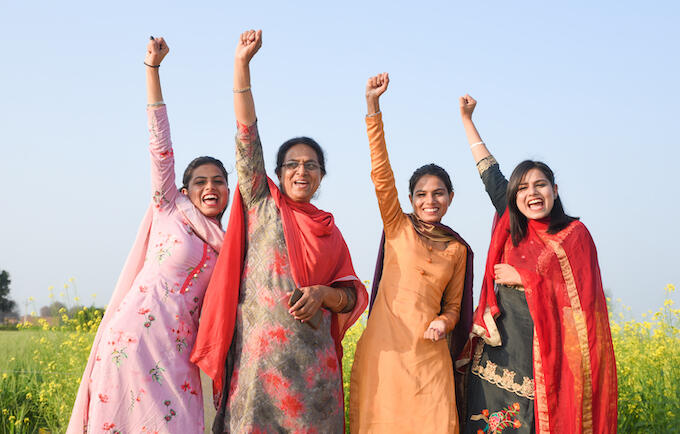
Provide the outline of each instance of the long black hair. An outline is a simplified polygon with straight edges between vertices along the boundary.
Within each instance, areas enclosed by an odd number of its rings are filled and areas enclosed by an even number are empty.
[[[220,160],[209,156],[200,156],[191,161],[186,168],[183,175],[181,189],[188,189],[189,183],[192,179],[194,170],[199,167],[208,164],[214,165],[222,172],[228,187],[228,173]],[[217,221],[221,223],[222,217],[228,205],[229,198],[227,196],[227,204],[224,209],[216,216]]]
[[[526,236],[528,223],[526,217],[521,212],[517,206],[517,195],[520,184],[525,175],[532,169],[538,169],[544,174],[550,183],[551,187],[555,187],[555,180],[553,171],[544,162],[529,160],[525,160],[518,164],[512,173],[510,177],[506,192],[510,223],[510,231],[513,244],[516,247],[522,239]],[[553,207],[549,215],[550,221],[547,232],[550,234],[556,234],[578,218],[569,216],[565,212],[561,201],[560,196],[556,196]]]

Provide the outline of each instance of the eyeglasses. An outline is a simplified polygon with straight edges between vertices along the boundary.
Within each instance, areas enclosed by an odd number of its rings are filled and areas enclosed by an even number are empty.
[[[315,171],[320,169],[320,165],[314,161],[306,161],[304,162],[295,160],[291,160],[282,164],[282,167],[291,170],[296,170],[301,163],[304,167],[306,171]]]

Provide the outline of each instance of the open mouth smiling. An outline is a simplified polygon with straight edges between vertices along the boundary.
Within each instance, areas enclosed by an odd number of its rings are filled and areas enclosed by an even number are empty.
[[[544,203],[543,199],[537,198],[528,201],[527,206],[530,210],[540,210],[544,208]]]
[[[218,202],[218,196],[214,194],[207,194],[202,197],[202,202],[207,205],[210,206],[216,206]]]

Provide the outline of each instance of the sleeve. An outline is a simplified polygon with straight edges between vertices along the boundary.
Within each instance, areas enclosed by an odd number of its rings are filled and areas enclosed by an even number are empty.
[[[244,203],[247,208],[251,207],[253,203],[267,195],[269,192],[261,142],[258,133],[257,123],[247,126],[237,121],[236,148],[236,168],[238,179],[239,190],[243,199]]]
[[[465,246],[460,245],[461,248],[457,251],[457,255],[453,275],[444,292],[441,303],[442,307],[441,314],[435,319],[444,320],[446,333],[452,332],[459,320],[460,316],[461,302],[464,289],[466,270],[465,271],[467,250]]]
[[[507,190],[508,181],[502,173],[496,159],[491,154],[478,162],[477,167],[488,194],[499,216],[502,216],[507,206],[506,190]]]
[[[175,183],[174,155],[171,140],[166,107],[164,105],[156,107],[150,107],[147,109],[150,138],[149,148],[151,159],[151,173],[152,199],[156,210],[163,210],[167,209],[174,204],[176,198],[179,193]]]
[[[396,231],[403,220],[403,213],[398,198],[398,194],[386,147],[381,112],[374,116],[366,116],[367,131],[369,142],[371,161],[371,177],[374,184],[385,232],[387,236]]]

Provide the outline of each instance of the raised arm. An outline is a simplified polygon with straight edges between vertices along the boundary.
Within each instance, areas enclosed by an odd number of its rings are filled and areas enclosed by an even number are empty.
[[[152,37],[147,46],[147,50],[144,62],[146,73],[147,101],[147,110],[150,135],[150,140],[152,196],[156,209],[162,209],[173,203],[178,193],[175,183],[174,158],[166,109],[163,99],[160,82],[159,71],[161,63],[169,51],[169,47],[162,37],[156,38]]]
[[[237,122],[249,126],[255,123],[256,119],[255,109],[250,80],[250,61],[262,45],[262,31],[249,30],[241,34],[236,50],[234,68],[234,108]]]
[[[379,98],[387,89],[389,82],[389,77],[387,73],[382,73],[368,79],[366,87],[367,115],[366,120],[371,159],[371,175],[375,188],[381,215],[386,235],[396,228],[401,220],[403,213],[399,203],[397,190],[387,151],[379,102]]]
[[[239,190],[247,207],[255,201],[269,192],[266,180],[266,174],[261,144],[257,127],[255,109],[250,80],[250,61],[262,45],[262,31],[247,30],[240,35],[235,54],[234,71],[234,109],[237,122],[236,149],[236,166],[239,184]]]
[[[473,157],[488,194],[499,216],[503,214],[507,206],[506,191],[508,182],[500,170],[499,165],[488,149],[486,145],[482,140],[472,119],[472,114],[474,111],[477,101],[469,95],[464,96],[459,98],[461,116],[463,124]]]

